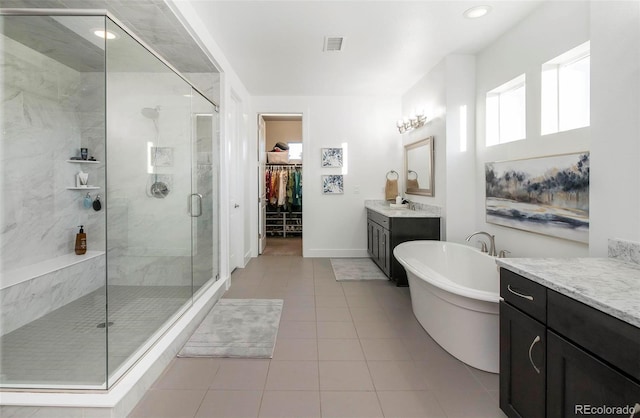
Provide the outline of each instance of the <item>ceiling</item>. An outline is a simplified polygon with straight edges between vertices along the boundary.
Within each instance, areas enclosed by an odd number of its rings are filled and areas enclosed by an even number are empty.
[[[483,1],[477,2],[450,0],[446,1],[367,1],[361,0],[331,1],[211,0],[189,0],[219,45],[233,68],[252,95],[401,95],[449,54],[476,54],[537,7],[542,1]],[[324,37],[337,35],[346,37],[343,52],[323,52]],[[468,19],[463,16],[463,11],[480,4],[491,5],[492,11],[481,19]]]

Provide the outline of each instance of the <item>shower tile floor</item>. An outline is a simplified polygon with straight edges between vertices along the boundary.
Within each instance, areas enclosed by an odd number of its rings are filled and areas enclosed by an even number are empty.
[[[106,321],[105,309],[106,303],[105,287],[102,287],[20,328],[0,337],[0,382],[3,386],[28,385],[35,387],[45,387],[54,385],[101,386],[105,385],[105,372],[107,365],[107,334],[104,327],[97,327]],[[128,286],[108,285],[109,316],[108,320],[113,323],[108,330],[109,374],[113,373],[122,364],[191,297],[191,286]]]
[[[398,288],[388,281],[379,280],[336,282],[329,259],[314,259],[295,256],[261,256],[250,261],[246,268],[235,270],[231,278],[231,287],[224,298],[277,298],[285,300],[273,359],[175,358],[131,413],[130,418],[191,417],[452,417],[496,418],[505,417],[498,407],[498,375],[484,372],[467,366],[443,350],[422,328],[414,317],[408,288]]]

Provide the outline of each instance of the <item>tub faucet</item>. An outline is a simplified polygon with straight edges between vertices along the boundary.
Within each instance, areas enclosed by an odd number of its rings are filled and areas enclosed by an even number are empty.
[[[479,232],[475,232],[467,237],[465,241],[470,241],[471,238],[476,235],[484,235],[489,238],[489,250],[488,254],[491,256],[497,256],[496,248],[495,243],[495,236],[483,231],[477,231]]]

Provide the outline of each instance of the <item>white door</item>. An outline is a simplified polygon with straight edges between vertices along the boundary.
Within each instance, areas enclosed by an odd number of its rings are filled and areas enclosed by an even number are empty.
[[[258,147],[258,167],[259,185],[258,190],[259,194],[258,198],[259,228],[259,246],[258,244],[259,254],[263,254],[266,246],[266,210],[267,202],[266,195],[265,174],[266,152],[266,124],[261,114],[259,120]]]
[[[229,186],[229,217],[230,221],[229,230],[229,270],[231,273],[234,269],[244,267],[242,250],[243,246],[244,228],[242,220],[242,213],[241,200],[243,195],[242,180],[244,177],[244,173],[240,159],[242,158],[241,147],[241,105],[240,101],[233,93],[231,97],[228,116],[229,136],[229,171],[230,175]]]

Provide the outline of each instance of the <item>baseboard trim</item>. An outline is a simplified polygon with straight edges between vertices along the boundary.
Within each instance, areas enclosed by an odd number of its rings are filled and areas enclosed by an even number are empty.
[[[366,249],[303,249],[303,257],[316,258],[367,258],[369,257],[368,253]]]

